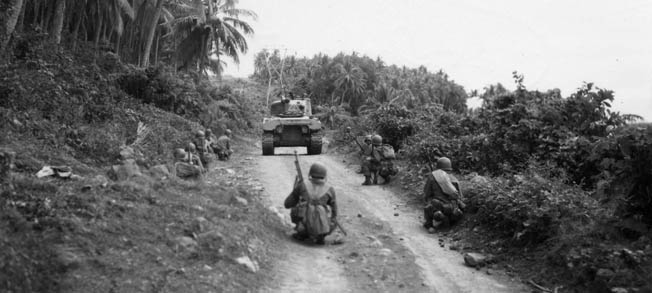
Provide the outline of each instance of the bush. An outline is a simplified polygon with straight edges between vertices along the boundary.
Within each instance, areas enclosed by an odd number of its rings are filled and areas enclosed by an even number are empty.
[[[597,201],[590,197],[588,192],[583,191],[579,188],[566,185],[559,179],[547,180],[536,173],[531,173],[527,175],[519,175],[508,178],[498,178],[493,181],[486,183],[471,184],[465,194],[468,211],[474,214],[475,220],[482,225],[494,231],[501,233],[502,237],[508,238],[513,245],[524,245],[529,246],[536,245],[564,233],[568,233],[574,222],[595,219],[597,214],[601,212]]]

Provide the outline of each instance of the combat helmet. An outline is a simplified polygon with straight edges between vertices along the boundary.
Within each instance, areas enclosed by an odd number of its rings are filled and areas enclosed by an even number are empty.
[[[183,159],[186,155],[186,153],[184,149],[182,148],[176,148],[173,152],[173,154],[176,159]]]
[[[438,159],[436,163],[437,168],[446,171],[452,171],[452,164],[450,160],[446,157],[442,157]]]
[[[382,144],[382,137],[379,135],[374,135],[371,139],[372,145],[377,146],[383,145]]]
[[[323,164],[319,163],[313,163],[309,171],[309,176],[315,179],[325,179],[327,174],[327,170],[325,166]]]
[[[232,132],[230,129],[226,129],[225,132],[226,135],[229,136],[233,133]]]
[[[195,133],[195,137],[205,137],[205,135],[204,131],[198,130]]]
[[[196,147],[194,143],[190,142],[189,142],[186,147],[187,151],[192,152],[196,152]]]

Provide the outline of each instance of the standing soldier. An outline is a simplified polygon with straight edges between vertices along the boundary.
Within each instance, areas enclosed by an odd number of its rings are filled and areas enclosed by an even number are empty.
[[[215,152],[217,153],[219,160],[224,160],[222,161],[228,160],[230,156],[233,152],[231,149],[231,141],[230,136],[231,138],[232,133],[230,129],[226,129],[223,135],[218,138],[214,145],[215,145]]]
[[[434,233],[433,219],[441,223],[440,228],[446,228],[458,221],[462,218],[465,206],[462,200],[462,194],[459,182],[456,177],[449,173],[452,169],[452,163],[447,157],[442,157],[437,160],[436,166],[436,170],[429,174],[427,181],[424,187],[424,203],[425,201],[424,215],[425,221],[424,226],[430,233]]]
[[[291,217],[297,231],[293,236],[295,239],[302,240],[313,238],[317,244],[324,244],[325,237],[331,233],[335,227],[338,213],[335,192],[332,186],[326,182],[327,170],[321,163],[313,163],[309,172],[309,180],[304,183],[300,176],[296,176],[294,187],[292,191],[285,200],[284,204],[285,208],[291,209]]]

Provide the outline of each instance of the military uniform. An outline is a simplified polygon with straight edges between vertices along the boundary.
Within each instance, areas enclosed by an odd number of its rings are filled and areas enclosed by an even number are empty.
[[[231,149],[231,142],[230,138],[226,135],[221,135],[213,145],[219,160],[227,160],[233,152]]]
[[[195,155],[190,152],[187,152],[182,149],[176,149],[175,152],[175,171],[177,176],[184,179],[191,178],[197,178],[206,171],[204,169],[200,159]]]
[[[324,244],[324,238],[334,230],[334,225],[338,212],[335,191],[333,187],[325,181],[325,167],[324,170],[324,178],[312,177],[305,183],[297,178],[293,189],[284,202],[285,207],[291,209],[291,219],[295,226],[296,233],[295,238],[303,240],[311,237],[314,238],[317,244]],[[311,167],[311,174],[313,168],[317,163]]]
[[[425,205],[424,210],[425,228],[433,228],[433,220],[441,222],[443,227],[446,227],[457,222],[462,218],[464,206],[459,182],[456,177],[442,169],[438,169],[429,174],[424,189],[424,201]],[[438,166],[440,165],[438,160]]]
[[[385,185],[390,182],[390,176],[396,175],[396,170],[395,170],[392,162],[384,156],[383,152],[382,137],[375,135],[372,138],[372,142],[370,150],[362,150],[368,154],[362,164],[362,172],[366,178],[362,185],[371,185],[373,180],[373,184],[378,184],[378,176],[382,177]]]

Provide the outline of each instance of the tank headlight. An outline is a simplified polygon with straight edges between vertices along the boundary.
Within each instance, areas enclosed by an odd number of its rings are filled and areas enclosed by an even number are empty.
[[[309,130],[308,126],[305,126],[305,125],[301,127],[301,130],[303,134],[307,134]]]
[[[279,125],[277,126],[275,131],[278,133],[282,133],[283,129],[283,126],[281,125]]]

